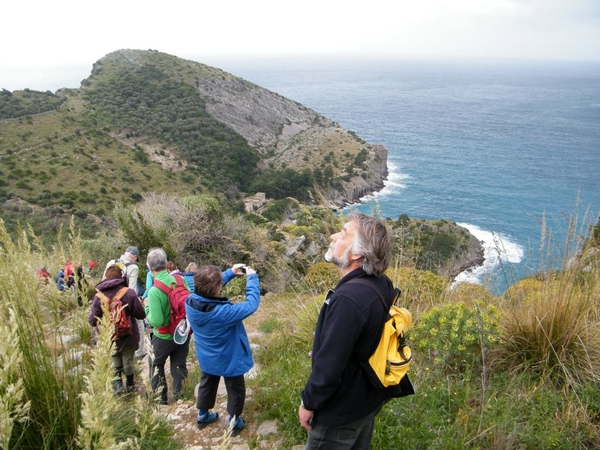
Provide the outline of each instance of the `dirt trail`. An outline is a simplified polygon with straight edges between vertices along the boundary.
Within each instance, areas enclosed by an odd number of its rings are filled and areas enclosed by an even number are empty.
[[[188,450],[206,450],[221,449],[244,450],[252,448],[261,449],[274,449],[281,448],[276,431],[276,424],[270,423],[259,423],[249,407],[253,401],[253,390],[247,386],[246,403],[243,416],[246,421],[246,427],[238,436],[234,437],[227,436],[227,422],[228,414],[226,410],[227,395],[223,380],[221,380],[214,410],[219,414],[218,421],[200,430],[196,425],[197,410],[195,400],[179,400],[159,407],[172,423],[176,431],[176,437],[182,443],[181,448]],[[267,302],[263,301],[257,312],[244,321],[245,326],[252,346],[264,345],[265,335],[259,331],[260,325],[264,319],[270,317],[274,312]],[[141,377],[148,377],[148,358],[141,361]],[[197,364],[196,356],[191,351],[188,360],[188,365]],[[247,380],[255,375],[259,369],[256,365],[246,376]],[[168,361],[164,371],[169,375]],[[256,435],[260,428],[261,435]]]

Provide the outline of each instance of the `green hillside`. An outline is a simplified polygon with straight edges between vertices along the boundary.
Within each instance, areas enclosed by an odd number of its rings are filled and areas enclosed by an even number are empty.
[[[188,195],[210,193],[227,202],[235,202],[246,192],[262,191],[275,198],[297,197],[302,201],[322,200],[322,193],[349,180],[355,167],[368,180],[369,168],[365,165],[369,146],[357,136],[302,106],[215,68],[155,51],[118,50],[97,61],[79,89],[63,89],[55,93],[26,90],[11,92],[3,90],[0,96],[0,202],[2,215],[10,232],[14,233],[18,221],[30,223],[38,234],[52,233],[73,214],[86,233],[93,234],[117,203],[132,204],[139,202],[145,192]],[[240,128],[255,136],[267,135],[274,140],[290,122],[288,116],[297,117],[303,131],[294,138],[294,153],[251,146],[244,137],[210,113],[197,88],[214,91],[213,107],[226,88],[221,83],[232,79],[237,90],[227,91],[228,103],[219,106],[221,116],[234,116],[237,111],[236,96],[247,103],[247,94],[271,115],[268,125],[261,122],[261,117],[249,115],[243,118]],[[319,154],[320,165],[305,166]]]

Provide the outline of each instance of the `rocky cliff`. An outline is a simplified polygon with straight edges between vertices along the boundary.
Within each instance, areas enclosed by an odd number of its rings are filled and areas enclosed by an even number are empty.
[[[332,207],[338,207],[358,201],[361,197],[383,188],[383,182],[388,175],[387,162],[388,150],[382,145],[370,145],[329,119],[298,103],[240,78],[232,77],[196,78],[193,85],[206,105],[206,110],[216,119],[239,133],[262,154],[261,167],[292,167],[298,169],[323,167],[332,160],[339,162],[336,175],[341,177],[334,187],[321,189],[322,201]],[[363,168],[355,167],[351,175],[344,174],[343,167],[347,163],[340,160],[349,155],[353,157],[362,150],[368,154]]]

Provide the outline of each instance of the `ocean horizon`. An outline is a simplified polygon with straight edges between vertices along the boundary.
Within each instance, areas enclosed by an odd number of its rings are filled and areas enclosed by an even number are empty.
[[[401,214],[426,219],[448,219],[465,227],[482,242],[485,254],[484,265],[462,273],[454,281],[483,284],[491,291],[498,294],[520,279],[551,267],[558,268],[568,255],[561,254],[567,238],[569,219],[577,222],[576,232],[585,233],[588,225],[597,223],[600,207],[600,62],[469,60],[420,61],[412,60],[334,60],[300,61],[291,59],[286,61],[222,61],[218,67],[296,101],[328,117],[372,144],[383,144],[389,149],[389,176],[382,191],[361,199],[362,204],[349,206],[367,213],[380,210],[383,216],[397,219]]]
[[[544,269],[547,264],[560,265],[561,255],[553,262],[541,251],[542,221],[554,237],[557,254],[566,237],[568,219],[577,215],[580,232],[597,221],[600,206],[600,62],[561,62],[486,60],[407,61],[373,60],[225,59],[192,59],[219,68],[300,103],[333,120],[371,144],[384,144],[389,150],[388,164],[389,174],[383,190],[362,199],[362,204],[349,206],[367,213],[377,209],[386,217],[397,219],[401,214],[426,219],[448,219],[464,226],[483,243],[486,260],[483,266],[461,274],[456,280],[483,284],[494,293],[500,293],[517,280]],[[38,76],[30,89],[54,91],[60,87],[79,87],[79,82],[90,75],[91,64],[87,74],[54,72],[55,78]]]

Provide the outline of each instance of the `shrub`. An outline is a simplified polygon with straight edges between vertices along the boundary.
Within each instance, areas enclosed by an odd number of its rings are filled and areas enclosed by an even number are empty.
[[[442,277],[438,276],[431,272],[416,269],[412,267],[401,267],[388,269],[387,273],[396,286],[401,290],[401,306],[410,310],[414,314],[433,305],[438,304],[447,286],[447,282]]]
[[[486,304],[494,303],[498,303],[499,299],[490,293],[484,286],[477,284],[462,282],[457,285],[450,290],[446,292],[445,302],[452,302],[456,303],[461,301],[470,306],[474,300],[478,300],[482,301]]]
[[[600,328],[598,323],[597,304],[600,282],[600,272],[597,258],[588,258],[589,245],[593,240],[593,229],[585,226],[577,232],[577,215],[573,214],[569,221],[564,245],[560,247],[546,227],[546,222],[544,217],[542,232],[542,249],[547,248],[542,260],[562,263],[559,271],[556,264],[549,264],[547,269],[538,273],[534,279],[522,280],[506,292],[504,300],[502,327],[503,344],[498,355],[504,367],[510,367],[514,373],[523,371],[562,386],[566,383],[571,386],[598,379],[600,371]],[[588,239],[582,238],[589,233]]]
[[[336,285],[340,278],[340,271],[333,265],[326,262],[319,262],[309,267],[303,281],[310,290],[315,291],[322,291],[328,288],[332,288]]]
[[[598,275],[588,277],[582,282],[573,271],[563,270],[558,274],[558,279],[550,278],[543,282],[534,280],[525,280],[506,293],[502,313],[502,338],[503,344],[498,356],[504,362],[503,366],[511,367],[515,371],[526,371],[560,383],[575,383],[597,379],[600,368],[600,328],[597,322],[597,308],[595,295]]]
[[[414,343],[414,348],[421,352],[427,352],[433,357],[434,363],[445,369],[453,371],[464,371],[482,363],[488,347],[495,345],[498,341],[499,335],[499,316],[496,308],[492,306],[486,306],[481,302],[474,302],[473,307],[466,306],[464,302],[453,303],[432,308],[421,315],[419,321],[409,333]]]

